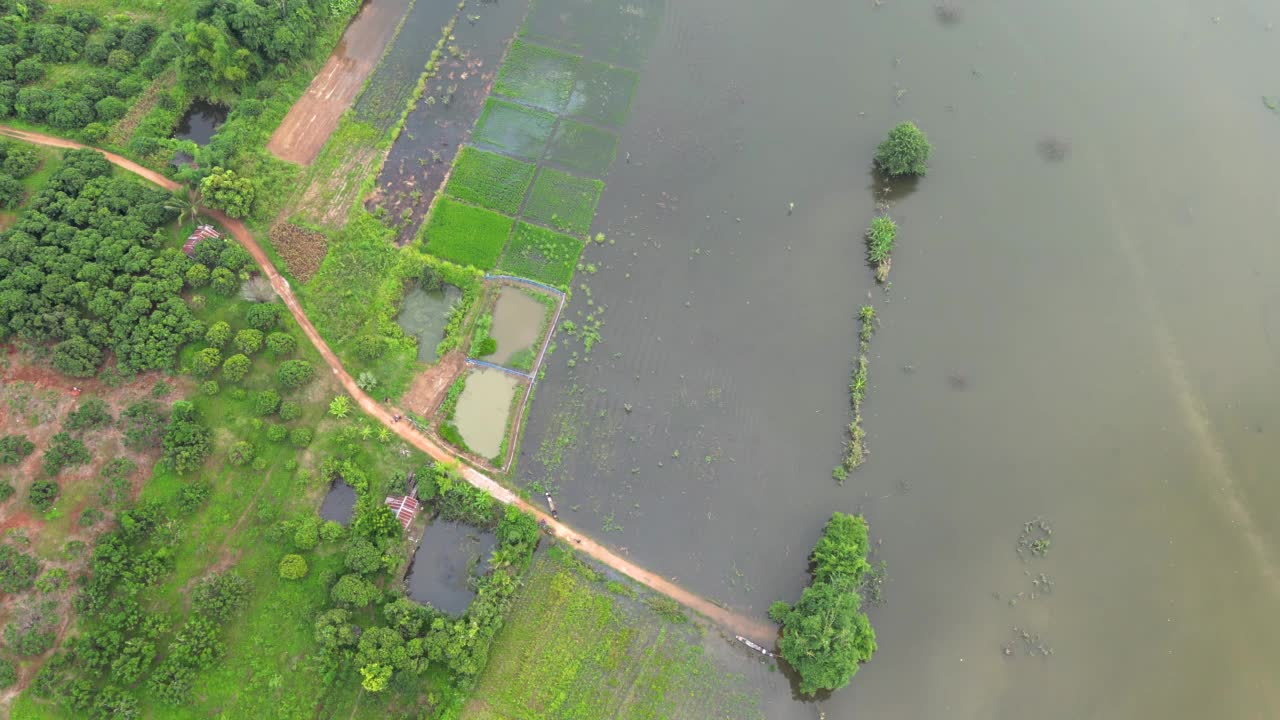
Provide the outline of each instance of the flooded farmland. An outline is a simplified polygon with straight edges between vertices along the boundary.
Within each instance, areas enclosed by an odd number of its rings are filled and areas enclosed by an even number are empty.
[[[692,0],[666,6],[624,126],[594,227],[617,244],[591,244],[582,258],[600,272],[578,275],[567,321],[603,320],[591,356],[562,330],[531,412],[517,479],[554,489],[565,520],[706,596],[760,616],[773,599],[795,600],[806,581],[805,556],[832,510],[865,512],[887,572],[882,603],[870,609],[880,649],[846,689],[815,704],[795,702],[780,675],[759,673],[768,718],[1007,718],[1280,717],[1280,634],[1270,616],[1280,597],[1280,494],[1268,478],[1280,413],[1276,223],[1280,118],[1259,99],[1280,94],[1275,7],[1245,0],[1198,7],[1154,2],[819,2],[798,12],[788,5]],[[841,486],[832,481],[849,420],[849,364],[857,349],[857,308],[871,300],[879,314],[864,412],[869,460]],[[868,171],[871,156],[887,129],[904,119],[918,122],[936,148],[927,178],[888,195]],[[866,264],[861,235],[879,202],[888,200],[900,229],[890,289],[878,289]],[[1040,520],[1054,529],[1048,552],[1026,558],[1017,551],[1027,523]]]

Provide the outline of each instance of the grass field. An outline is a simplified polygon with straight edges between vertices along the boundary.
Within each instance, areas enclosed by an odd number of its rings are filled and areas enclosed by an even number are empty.
[[[544,167],[539,173],[533,184],[523,215],[527,219],[567,232],[583,235],[589,231],[604,184],[601,180],[581,178],[559,170]]]
[[[472,137],[474,142],[496,148],[528,160],[537,160],[541,155],[555,125],[556,117],[552,113],[489,97],[477,122]]]
[[[577,69],[574,86],[565,112],[567,116],[591,121],[606,125],[621,126],[626,120],[638,81],[638,75],[635,71],[585,59]]]
[[[531,164],[465,145],[460,151],[452,169],[445,191],[448,195],[511,216],[516,215],[533,178],[535,167]]]
[[[756,694],[743,677],[727,671],[704,653],[702,631],[695,625],[673,621],[674,616],[656,611],[628,583],[608,582],[559,546],[537,554],[503,629],[497,635],[489,665],[481,677],[463,716],[471,720],[596,720],[600,718],[694,720],[750,720],[763,717]]]
[[[614,160],[618,139],[614,134],[589,125],[562,118],[550,142],[547,157],[549,161],[593,177],[603,177]]]
[[[576,264],[584,246],[583,241],[571,236],[523,222],[519,222],[498,266],[502,272],[539,281],[554,286],[566,288],[571,281]]]
[[[568,102],[574,86],[575,72],[581,60],[580,56],[567,54],[553,49],[530,44],[517,39],[510,49],[500,69],[493,87],[494,93],[510,97],[553,112],[561,112]]]
[[[473,206],[442,196],[437,200],[423,229],[426,250],[433,255],[452,262],[485,270],[495,267],[514,223],[513,219],[485,209]]]

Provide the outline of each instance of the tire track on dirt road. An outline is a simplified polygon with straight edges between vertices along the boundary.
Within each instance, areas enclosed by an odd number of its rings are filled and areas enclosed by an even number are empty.
[[[675,582],[632,563],[526,501],[504,486],[459,460],[455,455],[405,423],[393,422],[392,415],[403,413],[396,408],[383,406],[359,388],[355,381],[309,320],[287,281],[282,277],[244,223],[215,210],[201,207],[202,213],[223,225],[250,254],[303,331],[345,390],[366,414],[374,418],[402,439],[438,461],[456,465],[462,478],[502,503],[514,506],[532,515],[569,546],[694,611],[735,634],[748,637],[768,646],[777,634],[776,626],[726,609],[686,589]],[[94,148],[88,148],[100,152],[112,163],[170,191],[178,189],[179,184],[161,174],[120,156]],[[82,144],[56,137],[0,125],[0,134],[34,144],[67,149],[86,148]]]

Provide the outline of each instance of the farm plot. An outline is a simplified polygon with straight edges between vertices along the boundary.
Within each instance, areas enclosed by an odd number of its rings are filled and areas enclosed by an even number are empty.
[[[634,93],[638,83],[638,74],[632,70],[585,59],[576,70],[574,87],[565,111],[566,116],[613,126],[621,126],[627,118]]]
[[[551,162],[593,177],[603,177],[615,158],[617,142],[617,137],[613,134],[588,125],[562,118],[549,144],[547,159]]]
[[[583,235],[589,231],[604,184],[601,180],[581,178],[552,168],[542,168],[534,182],[524,212],[525,218],[562,231]]]
[[[535,169],[534,165],[470,146],[466,146],[460,151],[445,189],[448,195],[513,217],[518,212],[522,201],[532,181]]]
[[[556,116],[549,112],[490,97],[475,127],[473,139],[476,143],[493,147],[524,159],[535,160],[540,157],[555,125]]]
[[[510,49],[495,81],[493,92],[557,113],[563,111],[570,98],[575,82],[575,72],[582,58],[552,49],[530,44],[517,39]]]
[[[519,221],[499,264],[499,270],[505,273],[535,280],[558,287],[567,287],[573,275],[576,264],[584,246],[581,240],[565,234]]]
[[[514,224],[513,219],[485,209],[473,206],[445,197],[440,197],[433,209],[424,228],[425,247],[428,252],[445,260],[486,270],[492,269],[496,264]]]

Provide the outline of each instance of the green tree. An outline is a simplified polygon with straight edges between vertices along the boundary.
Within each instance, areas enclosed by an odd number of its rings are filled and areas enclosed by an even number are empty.
[[[28,493],[28,501],[40,512],[47,512],[56,501],[60,489],[57,483],[49,480],[36,480],[30,487]]]
[[[363,538],[354,538],[349,545],[345,560],[345,564],[348,569],[361,574],[374,574],[384,567],[383,555],[374,544]]]
[[[269,389],[258,392],[255,396],[253,409],[255,414],[261,416],[271,415],[277,411],[281,402],[279,394]]]
[[[282,312],[282,306],[274,303],[256,303],[249,306],[246,312],[246,322],[252,327],[265,332],[274,326],[278,321]]]
[[[195,354],[192,361],[192,373],[199,377],[207,377],[213,374],[220,366],[222,362],[221,352],[215,347],[208,347],[202,349]]]
[[[206,342],[211,346],[221,348],[229,341],[232,335],[232,330],[230,325],[224,321],[218,321],[210,325],[205,335]]]
[[[313,431],[309,428],[303,427],[299,427],[293,429],[290,433],[289,437],[291,444],[298,448],[304,448],[310,445],[313,438]]]
[[[278,569],[278,573],[281,578],[288,580],[297,580],[305,577],[308,571],[308,567],[305,560],[302,556],[295,554],[287,554],[281,559]]]
[[[247,328],[241,330],[236,333],[234,341],[235,346],[243,353],[247,355],[251,355],[257,352],[261,349],[264,339],[263,333],[259,330],[251,328]]]
[[[205,462],[212,450],[211,431],[203,423],[194,405],[187,401],[177,401],[172,405],[170,421],[164,432],[162,440],[162,458],[181,474],[197,469]]]
[[[331,597],[335,603],[356,608],[364,608],[377,599],[381,593],[373,583],[356,574],[347,574],[340,578],[331,590]]]
[[[210,207],[223,210],[231,217],[240,218],[248,216],[252,211],[255,198],[255,187],[251,178],[238,176],[234,171],[215,166],[211,173],[201,181],[200,190],[206,204]]]
[[[87,464],[91,458],[88,450],[81,440],[64,431],[56,434],[52,437],[49,445],[45,450],[41,458],[42,468],[46,474],[53,476],[59,473],[62,469]]]
[[[9,545],[0,545],[0,591],[8,593],[16,593],[31,588],[39,571],[39,564],[36,559],[21,552]]]
[[[927,161],[932,149],[925,134],[913,122],[904,122],[892,129],[884,141],[878,146],[875,157],[875,163],[880,170],[890,176],[923,175],[927,173]]]
[[[238,290],[240,286],[240,281],[238,277],[225,267],[217,267],[212,270],[211,275],[210,286],[213,291],[224,296],[230,296],[235,294]]]
[[[296,389],[309,383],[315,376],[314,366],[307,360],[296,359],[283,362],[277,370],[277,384],[286,389]],[[343,417],[343,414],[336,417]],[[333,407],[331,402],[331,412]]]
[[[23,189],[21,183],[11,175],[0,173],[0,208],[9,209],[14,209],[21,203],[23,195]]]
[[[185,279],[187,284],[190,288],[197,289],[204,287],[210,282],[210,272],[208,268],[202,264],[194,263],[187,270],[185,274]]]
[[[253,444],[247,441],[238,441],[232,445],[228,452],[228,462],[232,465],[238,467],[246,465],[252,461],[256,453]]]
[[[266,345],[267,349],[272,355],[279,356],[287,355],[293,352],[296,348],[296,341],[292,335],[282,332],[271,332],[266,339]]]
[[[352,616],[349,610],[341,608],[334,608],[320,614],[315,622],[314,631],[314,636],[316,643],[326,650],[331,652],[355,645],[357,637],[356,633],[358,629],[352,622]]]
[[[35,446],[25,435],[11,434],[0,439],[0,463],[7,464],[16,464],[33,452]]]
[[[74,377],[90,377],[94,375],[102,361],[102,353],[100,349],[81,336],[75,336],[54,345],[51,363],[54,368],[67,375]]]
[[[18,677],[16,668],[13,662],[6,658],[0,658],[0,690],[6,689],[10,687],[16,682]]]
[[[223,362],[222,373],[222,377],[226,380],[233,383],[241,381],[244,378],[251,366],[251,362],[247,356],[243,354],[236,354],[229,357]]]
[[[256,59],[248,49],[234,47],[232,39],[216,25],[204,22],[189,23],[183,28],[181,52],[178,56],[180,75],[185,85],[197,92],[209,95],[216,95],[239,89],[249,78]]]

